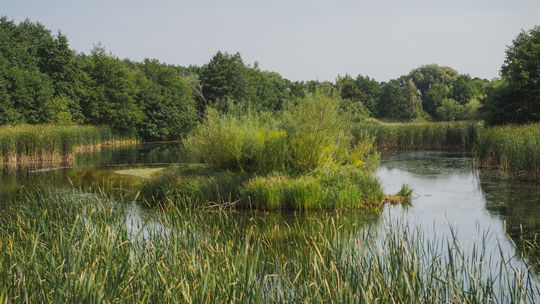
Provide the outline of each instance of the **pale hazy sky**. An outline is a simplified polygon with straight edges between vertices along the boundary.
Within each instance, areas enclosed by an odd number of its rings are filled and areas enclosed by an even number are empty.
[[[380,80],[395,78],[422,64],[434,63],[452,66],[461,72],[484,78],[495,78],[504,59],[504,51],[521,29],[528,29],[540,23],[540,0],[401,0],[356,1],[282,0],[179,1],[165,0],[146,1],[94,0],[88,1],[66,0],[0,0],[0,14],[19,21],[27,18],[40,22],[54,32],[60,30],[68,36],[71,47],[86,53],[99,41],[117,57],[135,59],[155,58],[168,63],[184,65],[206,63],[217,50],[241,53],[247,63],[258,61],[263,69],[276,71],[293,80],[334,80],[338,74],[365,74]]]

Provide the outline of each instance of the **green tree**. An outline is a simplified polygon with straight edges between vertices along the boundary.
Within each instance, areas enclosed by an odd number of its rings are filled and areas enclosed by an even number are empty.
[[[529,31],[523,31],[517,36],[510,47],[506,50],[506,58],[501,70],[502,81],[490,88],[488,96],[485,101],[484,109],[488,122],[493,123],[523,123],[540,121],[540,27],[537,26]]]
[[[409,79],[405,84],[405,89],[404,87],[405,93],[406,103],[402,115],[402,119],[411,120],[420,117],[423,111],[422,108],[422,102],[418,92],[418,90],[414,83]]]
[[[140,108],[137,107],[134,97],[136,90],[134,83],[133,74],[122,61],[107,54],[102,47],[98,46],[92,50],[87,62],[86,70],[91,79],[90,85],[90,89],[92,93],[89,97],[83,104],[83,110],[88,122],[95,124],[107,124],[122,132],[134,132],[144,116]]]
[[[442,101],[440,106],[436,110],[438,118],[442,120],[448,121],[459,120],[463,118],[465,111],[465,107],[455,100],[450,98],[447,98]]]
[[[367,76],[358,75],[355,81],[358,88],[363,92],[364,98],[362,101],[365,107],[370,111],[372,115],[377,115],[377,109],[381,91],[381,84],[377,81]]]
[[[454,82],[458,76],[458,72],[450,67],[435,65],[437,64],[431,64],[429,65],[425,65],[413,70],[406,76],[404,76],[405,79],[413,81],[418,89],[422,100],[424,110],[431,115],[434,116],[438,105],[442,102],[442,98],[436,102],[428,97],[428,93],[433,86],[437,84],[446,86],[450,91]]]
[[[452,98],[461,104],[466,104],[473,98],[481,96],[481,89],[478,85],[478,83],[474,81],[469,75],[465,74],[460,74],[458,76],[453,84],[452,91]]]
[[[204,100],[200,101],[199,110],[202,113],[207,106],[212,106],[226,111],[228,101],[232,100],[235,102],[248,102],[252,88],[249,84],[248,68],[243,61],[239,53],[231,55],[226,53],[217,52],[208,63],[202,67],[199,78],[202,85],[202,93],[204,96]]]
[[[430,88],[423,99],[423,108],[435,118],[436,110],[442,103],[442,101],[450,97],[451,93],[451,89],[448,85],[441,83],[434,83]]]
[[[146,140],[170,140],[179,139],[184,135],[191,130],[197,121],[195,100],[188,82],[185,78],[180,76],[178,72],[175,68],[160,63],[156,60],[145,59],[142,64],[137,65],[135,76],[137,91],[136,98],[144,114],[144,119],[138,124],[139,134]]]
[[[380,102],[379,115],[384,118],[402,120],[410,120],[418,117],[421,115],[422,111],[420,98],[417,89],[412,81],[407,81],[404,83],[397,80],[392,80],[385,84],[382,89]]]

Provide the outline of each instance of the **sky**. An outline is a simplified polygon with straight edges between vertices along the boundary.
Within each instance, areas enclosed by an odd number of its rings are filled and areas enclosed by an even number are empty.
[[[225,0],[155,0],[151,1],[97,0],[88,1],[70,0],[0,0],[0,14],[18,22],[27,18],[40,22],[55,33],[60,31],[68,37],[71,47],[78,51],[88,53],[98,42],[117,57],[138,60],[154,57],[163,62],[181,65],[203,65],[218,51],[239,52],[247,63],[252,64],[257,61],[261,69],[275,71],[292,80],[335,80],[337,75],[367,75],[383,82],[398,77],[421,65],[434,63],[449,66],[475,77],[491,79],[498,76],[508,46],[519,32],[540,24],[540,0],[333,0]]]

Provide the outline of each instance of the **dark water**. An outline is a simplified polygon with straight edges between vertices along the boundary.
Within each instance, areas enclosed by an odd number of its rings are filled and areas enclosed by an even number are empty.
[[[490,242],[491,250],[502,250],[511,256],[521,249],[520,244],[523,239],[531,241],[540,233],[540,184],[519,181],[496,171],[473,170],[470,155],[438,152],[400,152],[384,154],[377,173],[387,194],[396,193],[404,182],[408,184],[415,190],[411,207],[387,206],[381,214],[367,214],[363,211],[349,212],[345,215],[340,215],[340,220],[352,228],[368,225],[381,225],[393,221],[403,221],[420,229],[428,236],[442,237],[456,231],[460,242],[467,246],[478,243],[483,233],[488,232],[496,242]],[[132,168],[165,167],[182,159],[178,143],[147,145],[78,155],[74,165],[66,167],[60,166],[42,169],[25,168],[14,171],[4,169],[0,171],[0,207],[17,203],[17,197],[38,189],[45,190],[62,188],[111,189],[119,192],[132,190],[142,179],[136,176],[120,175],[115,171]],[[296,214],[262,213],[256,216],[239,213],[235,216],[239,223],[247,225],[267,226],[269,230],[280,225],[287,225],[289,221],[298,221],[298,217],[316,217],[318,213]],[[151,216],[151,211],[141,210],[131,204],[127,210],[126,224],[131,227],[138,227]],[[540,258],[540,252],[528,252],[529,257]],[[160,227],[159,223],[154,221],[154,226]]]
[[[0,167],[0,209],[13,202],[19,197],[24,196],[37,190],[45,191],[63,188],[76,188],[97,190],[114,190],[118,192],[130,191],[141,179],[135,176],[116,174],[117,170],[154,167],[165,167],[172,163],[178,162],[182,159],[179,143],[162,143],[160,144],[144,144],[125,148],[104,150],[97,152],[78,154],[73,164],[60,164],[20,168],[16,170]]]

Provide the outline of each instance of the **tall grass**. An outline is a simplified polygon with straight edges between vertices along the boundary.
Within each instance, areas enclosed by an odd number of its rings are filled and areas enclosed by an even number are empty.
[[[66,303],[111,302],[126,303],[141,302],[164,303],[174,302],[201,303],[272,303],[277,302],[362,303],[535,303],[539,298],[538,284],[527,265],[499,251],[490,252],[488,246],[493,240],[483,233],[474,248],[462,248],[454,235],[443,239],[425,237],[420,231],[398,223],[381,222],[377,227],[357,220],[347,223],[348,216],[340,213],[323,213],[316,216],[295,217],[286,223],[273,221],[271,216],[222,212],[202,212],[171,207],[154,211],[151,219],[134,210],[96,196],[79,196],[74,193],[58,193],[24,201],[0,219],[0,298],[7,302],[53,302]]]
[[[339,163],[348,161],[351,144],[350,120],[345,113],[340,112],[339,101],[329,97],[314,95],[306,98],[298,104],[278,113],[266,113],[234,115],[220,115],[217,111],[210,109],[204,122],[188,136],[184,143],[186,148],[193,160],[203,162],[219,168],[252,172],[266,173],[274,171],[282,171],[302,173],[308,173],[323,165],[333,162]]]
[[[337,209],[381,206],[383,199],[383,194],[378,180],[372,175],[350,167],[342,167],[331,170],[318,170],[309,175],[294,175],[276,172],[266,175],[260,175],[237,171],[224,170],[206,165],[196,164],[184,164],[168,169],[158,177],[145,181],[141,187],[142,197],[152,203],[159,202],[182,207],[191,207],[226,206],[246,209],[269,210],[300,210],[323,209],[330,210]]]
[[[204,122],[185,140],[184,145],[192,160],[205,163],[207,168],[198,175],[187,174],[183,168],[168,171],[161,177],[147,182],[142,189],[144,196],[153,200],[167,201],[182,205],[188,202],[198,206],[210,203],[233,203],[237,207],[263,209],[329,209],[357,207],[380,204],[383,199],[379,183],[371,174],[378,164],[379,158],[370,139],[363,140],[353,147],[351,143],[350,120],[339,108],[339,101],[328,97],[314,95],[307,98],[280,113],[268,113],[233,115],[221,115],[216,111],[210,109]]]
[[[503,170],[531,179],[540,179],[540,124],[532,124],[528,125],[516,125],[498,126],[487,128],[482,132],[474,148],[474,155],[476,164],[481,167],[496,168]]]
[[[134,138],[115,135],[110,128],[106,127],[68,125],[70,126],[42,125],[17,125],[15,126],[7,125],[5,126],[0,126],[0,163],[17,164],[40,161],[55,161],[64,160],[73,156],[73,153],[80,149],[98,147],[104,144],[115,142],[132,142]]]
[[[356,126],[353,132],[357,140],[361,140],[367,137],[374,137],[376,145],[382,149],[421,150],[457,150],[470,151],[477,138],[483,129],[483,124],[479,122],[419,122],[397,123],[386,123],[373,120],[369,120]]]

